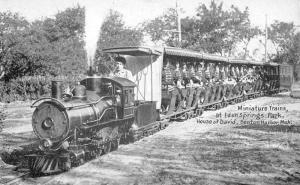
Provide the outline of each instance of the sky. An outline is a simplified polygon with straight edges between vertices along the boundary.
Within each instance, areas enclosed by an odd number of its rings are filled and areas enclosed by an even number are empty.
[[[33,21],[36,19],[42,19],[46,17],[52,17],[57,13],[64,10],[69,7],[74,7],[78,4],[81,6],[85,6],[87,11],[86,14],[86,49],[89,57],[93,56],[96,46],[96,42],[98,37],[101,24],[107,14],[109,9],[113,9],[119,11],[123,16],[126,26],[134,27],[143,22],[154,18],[162,14],[168,8],[176,8],[176,1],[182,10],[181,17],[191,16],[195,15],[195,9],[202,3],[209,5],[212,0],[0,0],[0,11],[5,11],[9,10],[13,12],[17,12],[28,20]],[[249,15],[251,23],[254,26],[265,27],[266,19],[267,14],[267,24],[269,25],[276,20],[287,22],[294,22],[294,24],[298,26],[296,31],[300,31],[300,0],[219,0],[214,0],[218,3],[223,2],[224,9],[229,9],[231,5],[237,6],[240,10],[244,10],[247,6],[249,9]],[[253,43],[253,47],[257,47],[258,43]]]
[[[32,20],[55,15],[58,11],[62,11],[68,7],[76,6],[78,4],[85,6],[91,6],[105,14],[109,8],[112,8],[123,13],[125,23],[129,26],[135,26],[145,20],[153,18],[163,13],[168,7],[175,7],[176,0],[0,0],[0,11],[10,10],[19,13],[28,19],[32,21]],[[250,13],[250,19],[253,25],[264,27],[265,21],[265,14],[268,14],[268,23],[272,23],[274,20],[278,20],[288,22],[293,22],[297,25],[300,25],[300,0],[223,0],[225,8],[229,8],[233,4],[243,10],[248,5]],[[209,4],[210,0],[177,0],[179,5],[184,11],[182,16],[191,15],[195,12],[195,9],[200,3]],[[221,0],[216,0],[216,2],[221,2]]]

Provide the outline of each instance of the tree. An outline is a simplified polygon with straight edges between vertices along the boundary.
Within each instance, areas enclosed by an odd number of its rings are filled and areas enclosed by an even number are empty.
[[[293,23],[289,23],[276,21],[272,23],[268,29],[268,39],[270,39],[274,46],[277,54],[271,55],[271,59],[275,60],[274,61],[282,63],[282,62],[286,62],[290,61],[288,53],[291,48],[292,47],[295,34],[295,28]]]
[[[246,58],[249,57],[249,53],[248,46],[251,40],[257,36],[261,35],[262,33],[262,32],[258,27],[254,27],[246,26],[245,27],[241,27],[238,33],[239,33],[238,37],[243,45],[242,51],[243,49],[243,54],[242,58],[244,59],[248,59]]]
[[[20,74],[21,75],[28,71],[28,66],[32,66],[28,63],[27,56],[23,54],[24,46],[24,38],[29,27],[29,22],[25,20],[25,18],[16,13],[15,14],[11,12],[7,11],[8,12],[0,12],[0,57],[1,66],[4,66],[5,73],[3,77],[6,81],[10,76],[15,77]]]
[[[68,8],[65,10],[55,15],[55,25],[58,27],[64,38],[75,37],[79,39],[79,40],[83,40],[84,35],[85,19],[85,10],[84,8],[77,5],[77,7],[72,8]]]
[[[8,81],[11,79],[28,75],[44,75],[48,74],[53,75],[63,75],[84,73],[86,66],[86,55],[84,49],[84,43],[83,39],[84,33],[84,9],[78,6],[59,13],[53,18],[48,18],[42,21],[38,20],[30,23],[22,17],[17,14],[9,12],[0,13],[0,63],[5,69],[4,80]]]
[[[166,43],[171,46],[176,45],[177,42],[178,44],[178,33],[176,33],[177,27],[177,17],[178,17],[176,9],[172,8],[169,8],[163,15],[156,18],[154,20],[146,21],[142,24],[143,30],[145,32],[150,35],[151,39],[154,43],[157,43],[162,41]]]
[[[42,24],[42,28],[44,35],[50,43],[48,49],[43,50],[41,54],[46,54],[51,61],[49,66],[52,70],[50,71],[56,75],[67,75],[84,73],[87,68],[87,61],[86,54],[84,48],[84,37],[85,15],[85,9],[79,6],[73,8],[69,8],[55,15],[55,19],[46,19]]]
[[[142,32],[139,30],[131,28],[126,27],[122,18],[122,16],[119,12],[112,10],[110,10],[108,15],[105,19],[101,27],[100,32],[99,39],[97,43],[97,48],[96,52],[94,65],[98,67],[99,68],[99,72],[103,74],[108,73],[114,68],[114,64],[111,61],[108,56],[102,53],[102,49],[111,47],[130,46],[137,46],[141,44],[143,37]]]
[[[216,53],[229,56],[232,55],[233,50],[239,42],[243,42],[245,45],[244,51],[247,52],[248,43],[255,35],[259,33],[258,29],[250,27],[249,13],[248,8],[242,11],[235,6],[231,6],[230,10],[224,10],[222,3],[217,3],[212,0],[208,7],[204,4],[200,4],[196,11],[196,15],[192,17],[186,17],[181,19],[182,31],[182,40],[181,47],[212,53]],[[178,46],[178,39],[177,33],[166,32],[166,30],[177,30],[177,13],[175,9],[168,9],[163,15],[158,17],[153,20],[148,21],[143,24],[144,29],[151,37],[153,42],[163,42],[169,46]]]
[[[222,55],[230,56],[237,43],[245,39],[245,37],[250,37],[243,34],[244,31],[250,28],[249,11],[246,7],[244,11],[241,11],[236,7],[232,5],[229,10],[223,10],[223,3],[218,4],[214,1],[212,1],[208,8],[204,3],[197,8],[197,16],[195,17],[194,32],[192,37],[200,38],[194,42],[192,48],[205,51],[211,53],[218,53]]]
[[[273,62],[280,63],[284,63],[295,64],[300,63],[300,32],[299,32],[295,34],[291,40],[287,41],[291,44],[284,50],[280,50],[272,59]]]
[[[292,41],[292,45],[290,49],[289,47],[289,52],[288,52],[290,56],[290,58],[289,63],[296,64],[300,64],[300,32],[296,33]]]

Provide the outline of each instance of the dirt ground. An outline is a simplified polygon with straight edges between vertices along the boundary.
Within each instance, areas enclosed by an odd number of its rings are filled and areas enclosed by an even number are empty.
[[[131,144],[120,146],[118,150],[110,153],[71,170],[65,173],[53,176],[46,184],[116,184],[120,185],[131,184],[162,184],[166,185],[183,184],[300,184],[300,99],[292,99],[286,93],[271,97],[263,97],[237,104],[215,111],[207,111],[201,117],[182,122],[175,122],[165,129],[153,135]],[[1,135],[0,151],[4,151],[9,146],[17,146],[25,142],[35,141],[30,125],[30,117],[32,110],[25,108],[10,108],[8,114],[7,121]],[[0,164],[0,175],[11,175],[13,169]],[[239,110],[239,106],[250,107],[267,107],[268,111],[256,110]],[[260,124],[251,124],[250,121],[256,121],[261,113],[264,117],[259,119],[265,121]],[[16,184],[33,184],[28,180],[24,179]],[[274,107],[281,107],[281,110],[270,110],[270,104]],[[225,113],[233,116],[235,112],[236,117],[225,117]],[[20,120],[15,122],[11,119]],[[237,116],[242,114],[244,117]]]

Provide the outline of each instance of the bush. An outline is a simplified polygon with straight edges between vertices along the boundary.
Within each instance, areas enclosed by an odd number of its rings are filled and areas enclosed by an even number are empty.
[[[0,82],[0,102],[11,103],[9,102],[17,101],[36,100],[42,97],[49,97],[51,93],[51,81],[54,80],[62,80],[65,88],[67,86],[74,87],[77,81],[79,81],[84,78],[83,74],[78,76],[55,76],[57,77],[51,76],[24,76],[24,77],[11,80],[8,83]]]

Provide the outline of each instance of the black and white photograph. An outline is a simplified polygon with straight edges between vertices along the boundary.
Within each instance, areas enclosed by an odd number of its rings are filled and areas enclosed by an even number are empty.
[[[294,0],[12,0],[0,0],[0,184],[7,185],[234,185],[300,185],[300,0]]]

